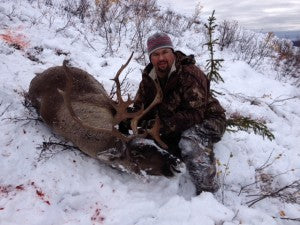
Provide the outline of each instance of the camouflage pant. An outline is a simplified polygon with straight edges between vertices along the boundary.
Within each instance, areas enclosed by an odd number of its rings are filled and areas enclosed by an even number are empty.
[[[225,124],[216,124],[215,119],[212,124],[211,121],[206,121],[200,125],[196,125],[187,130],[182,133],[181,138],[179,143],[179,147],[181,151],[181,156],[187,167],[189,173],[194,184],[195,184],[196,189],[198,195],[203,191],[213,192],[217,191],[219,187],[218,183],[216,179],[216,168],[215,159],[213,151],[213,143],[214,143],[220,140],[225,130]]]

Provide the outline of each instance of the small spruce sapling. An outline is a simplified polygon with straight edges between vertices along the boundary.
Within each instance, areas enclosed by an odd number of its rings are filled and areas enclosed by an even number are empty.
[[[207,77],[209,81],[213,81],[217,83],[220,81],[224,83],[224,81],[219,72],[222,65],[220,64],[225,60],[221,59],[214,59],[214,51],[215,53],[214,47],[219,44],[217,39],[213,39],[213,34],[217,26],[215,22],[216,18],[214,16],[215,10],[213,10],[212,15],[208,19],[208,24],[204,24],[207,30],[208,36],[208,42],[204,45],[207,45],[210,57],[207,61],[206,68],[208,70]],[[239,115],[240,116],[231,116],[227,121],[227,131],[235,132],[240,131],[247,131],[252,130],[256,134],[261,135],[264,139],[266,136],[269,140],[273,140],[275,137],[263,122]],[[221,94],[211,89],[212,94],[216,93],[217,94]]]
[[[208,35],[208,42],[204,45],[207,45],[210,56],[210,59],[206,60],[207,61],[206,68],[209,71],[207,75],[209,81],[214,81],[217,83],[220,81],[224,82],[224,81],[219,72],[219,70],[221,66],[221,62],[225,60],[221,59],[215,59],[214,56],[214,51],[215,53],[214,47],[217,43],[218,45],[218,39],[213,39],[213,34],[217,26],[215,23],[216,18],[214,17],[215,9],[212,13],[212,14],[208,19],[208,24],[203,25],[206,27]]]

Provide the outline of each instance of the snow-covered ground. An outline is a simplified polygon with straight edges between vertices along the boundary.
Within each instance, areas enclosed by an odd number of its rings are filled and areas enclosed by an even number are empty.
[[[226,132],[223,138],[215,147],[221,188],[216,194],[204,193],[195,197],[193,186],[184,170],[173,178],[155,177],[142,177],[120,172],[102,164],[78,151],[63,151],[60,147],[56,147],[50,157],[40,157],[42,143],[61,140],[42,123],[27,119],[34,117],[23,104],[22,92],[28,90],[29,84],[34,75],[52,66],[61,65],[65,58],[70,59],[72,64],[94,75],[104,86],[108,92],[113,84],[110,80],[130,54],[129,46],[131,40],[123,39],[122,47],[112,57],[105,54],[105,41],[78,21],[60,32],[56,32],[67,24],[67,18],[54,14],[55,10],[42,4],[43,1],[10,1],[0,0],[0,92],[0,122],[1,126],[0,141],[0,225],[9,225],[103,224],[110,225],[175,225],[246,224],[250,225],[299,224],[300,212],[300,150],[300,90],[288,80],[278,80],[276,73],[267,62],[256,71],[244,62],[231,60],[233,53],[226,51],[216,53],[225,59],[220,72],[225,82],[213,86],[213,89],[224,93],[218,98],[227,111],[228,115],[236,113],[265,121],[275,136],[275,140],[271,141],[253,133],[241,132],[232,133]],[[181,37],[176,37],[177,48],[187,53],[194,53],[199,65],[204,65],[208,54],[197,41],[201,40],[193,33],[188,31]],[[133,85],[132,92],[134,93],[141,78],[140,70],[144,66],[133,60],[129,66],[132,70],[128,79]],[[24,48],[19,50],[9,45],[3,39],[4,35],[10,35],[24,41]],[[251,206],[252,201],[268,193],[274,196],[266,197]],[[38,62],[30,60],[33,55],[37,58]],[[58,54],[59,50],[69,54]],[[285,189],[278,192],[281,187]]]

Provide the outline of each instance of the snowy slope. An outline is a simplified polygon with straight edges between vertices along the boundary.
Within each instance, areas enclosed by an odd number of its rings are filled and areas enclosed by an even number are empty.
[[[215,194],[203,193],[199,196],[193,196],[194,189],[184,168],[176,177],[169,179],[162,177],[141,177],[119,172],[88,157],[75,150],[63,150],[58,145],[47,155],[40,157],[41,151],[39,147],[44,142],[57,142],[62,139],[56,136],[44,124],[27,118],[36,118],[36,115],[25,107],[22,92],[28,90],[29,84],[35,74],[55,65],[61,65],[65,58],[70,59],[72,64],[93,74],[109,92],[112,84],[110,80],[130,54],[130,41],[124,36],[122,46],[114,56],[105,55],[105,41],[74,18],[72,25],[58,31],[67,24],[68,19],[57,14],[55,9],[46,6],[40,1],[10,1],[0,0],[0,35],[10,35],[26,41],[23,49],[16,49],[1,38],[0,43],[0,122],[1,126],[0,141],[0,225],[96,224],[117,225],[171,225],[256,224],[299,224],[300,212],[300,199],[299,186],[287,188],[277,196],[266,198],[249,207],[251,200],[256,199],[261,192],[271,193],[300,179],[300,107],[300,90],[290,82],[277,79],[271,65],[265,63],[261,69],[256,71],[243,61],[234,61],[231,52],[217,52],[225,61],[221,70],[221,74],[225,82],[214,86],[215,90],[221,91],[224,95],[218,97],[228,114],[237,113],[254,118],[264,120],[275,136],[275,140],[270,141],[252,133],[242,132],[231,133],[226,132],[222,140],[215,146],[221,189]],[[177,48],[187,53],[195,53],[198,64],[203,66],[208,55],[193,32],[187,32],[181,37],[176,37]],[[144,67],[135,60],[129,64],[132,71],[129,76],[129,80],[133,85],[133,95],[141,78],[140,70]],[[39,62],[29,60],[33,56],[37,57]],[[189,37],[187,43],[185,37]]]

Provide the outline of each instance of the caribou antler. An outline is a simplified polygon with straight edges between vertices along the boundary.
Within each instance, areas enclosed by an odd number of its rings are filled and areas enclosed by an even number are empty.
[[[116,88],[117,102],[115,102],[110,99],[111,103],[111,104],[116,111],[116,113],[114,117],[114,124],[116,125],[128,118],[131,119],[137,116],[142,113],[143,109],[133,113],[128,113],[128,111],[127,110],[130,105],[134,103],[134,101],[130,99],[130,98],[129,94],[128,97],[127,101],[124,101],[121,94],[121,87],[119,79],[119,77],[122,72],[127,66],[131,60],[134,52],[133,51],[126,63],[123,65],[121,67],[118,71],[114,78],[112,79],[115,83],[116,84]]]
[[[154,124],[151,129],[147,130],[147,133],[157,142],[159,146],[165,149],[168,149],[168,146],[161,140],[160,135],[160,121],[158,116],[156,116]]]
[[[84,123],[76,114],[72,108],[70,95],[72,90],[73,83],[73,79],[70,75],[70,70],[67,66],[65,60],[63,63],[64,69],[65,69],[66,83],[65,91],[58,89],[59,93],[63,96],[64,102],[73,119],[81,125],[81,126],[94,131],[99,131],[108,133],[116,137],[125,142],[127,142],[137,137],[145,137],[149,134],[161,147],[167,149],[168,147],[160,138],[159,132],[160,126],[159,118],[156,117],[154,125],[151,129],[147,130],[142,134],[138,134],[138,128],[137,128],[139,120],[146,114],[154,107],[162,101],[162,91],[158,80],[155,79],[156,95],[152,103],[145,109],[143,108],[136,112],[132,113],[128,113],[127,109],[134,101],[130,99],[129,94],[127,101],[123,101],[121,94],[121,86],[119,80],[119,76],[129,63],[133,55],[133,51],[131,55],[125,64],[121,66],[114,78],[112,79],[116,84],[116,90],[117,100],[116,102],[111,99],[107,96],[107,99],[111,106],[115,109],[116,113],[113,119],[112,129],[94,127]],[[134,135],[126,136],[117,130],[114,126],[118,124],[128,118],[131,119],[131,128]]]
[[[153,108],[158,104],[161,103],[163,95],[160,85],[159,81],[156,78],[154,81],[156,89],[156,94],[154,99],[150,105],[135,117],[131,120],[131,128],[133,131],[133,133],[138,133],[138,124],[139,120]],[[160,121],[158,116],[156,116],[154,124],[151,129],[147,130],[146,131],[145,133],[150,135],[162,148],[166,149],[169,147],[161,140],[159,132],[160,128]]]

